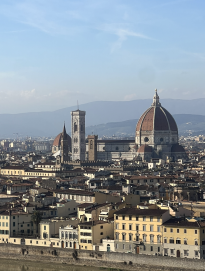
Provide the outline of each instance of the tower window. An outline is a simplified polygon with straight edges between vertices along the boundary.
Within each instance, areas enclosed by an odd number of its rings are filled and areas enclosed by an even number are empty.
[[[90,143],[90,149],[93,149],[93,140],[91,140]]]
[[[78,128],[77,130],[77,123],[75,121],[74,126],[74,132],[77,132]]]

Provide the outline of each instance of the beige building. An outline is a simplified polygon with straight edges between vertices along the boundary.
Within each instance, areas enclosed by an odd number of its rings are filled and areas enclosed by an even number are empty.
[[[68,224],[68,221],[64,220],[50,219],[46,220],[42,220],[40,223],[40,239],[49,240],[52,238],[55,238],[59,236],[59,228]]]
[[[7,242],[10,237],[19,237],[24,238],[30,236],[35,236],[36,232],[35,233],[35,228],[33,227],[33,223],[31,220],[31,214],[24,212],[21,210],[14,209],[9,211],[5,210],[0,212],[0,243]]]
[[[83,190],[67,189],[69,190],[58,190],[54,191],[54,196],[59,199],[70,199],[74,200],[78,203],[91,203],[95,202],[95,196],[94,192],[91,192]]]
[[[173,218],[163,223],[163,255],[172,257],[196,259],[205,259],[205,220],[198,218],[183,218]]]
[[[27,179],[33,177],[40,177],[44,179],[47,179],[51,177],[59,177],[61,176],[61,172],[59,170],[45,169],[38,169],[40,168],[34,169],[25,169],[24,167],[18,166],[8,166],[1,168],[1,175],[6,176],[18,176],[24,178],[22,179]]]
[[[162,223],[166,221],[170,218],[169,211],[157,209],[147,209],[127,208],[123,208],[115,213],[114,218],[114,228],[115,250],[117,252],[129,252],[139,254],[146,254],[153,255],[162,253]]]
[[[98,221],[88,221],[90,222],[79,223],[78,227],[79,237],[79,249],[86,250],[93,250],[93,246],[95,245],[95,249],[98,250],[99,245],[103,242],[101,241],[106,238],[113,239],[114,227],[114,223],[112,222]]]

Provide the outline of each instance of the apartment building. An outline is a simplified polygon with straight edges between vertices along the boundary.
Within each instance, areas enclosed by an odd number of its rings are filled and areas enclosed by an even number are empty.
[[[61,245],[62,248],[79,249],[78,236],[78,227],[72,226],[73,225],[68,225],[65,227],[60,227],[59,230],[59,237]]]
[[[70,199],[74,200],[78,203],[91,203],[95,202],[95,194],[96,193],[83,190],[72,189],[69,189],[65,190],[58,190],[54,191],[54,195],[56,198],[63,199]]]
[[[155,209],[146,209],[128,208],[124,208],[114,213],[114,228],[115,250],[117,252],[129,252],[139,254],[146,254],[153,255],[162,253],[162,224],[170,218],[169,211],[165,210]]]
[[[106,238],[113,239],[114,237],[113,232],[114,234],[114,223],[112,222],[108,222],[97,220],[99,221],[92,221],[79,223],[78,227],[79,237],[79,249],[86,250],[93,250],[93,246],[94,246],[97,251],[99,246],[102,242],[102,240]]]
[[[200,219],[196,218],[187,218],[184,217],[180,218],[173,218],[163,223],[163,255],[168,256],[182,258],[201,259],[205,258],[205,220]]]
[[[31,220],[31,214],[27,213],[22,210],[16,210],[14,209],[9,211],[7,210],[2,210],[0,213],[0,243],[7,242],[10,237],[13,237],[15,240],[15,237],[20,237],[24,238],[26,236],[31,236],[35,235],[35,230],[33,226],[33,222]]]

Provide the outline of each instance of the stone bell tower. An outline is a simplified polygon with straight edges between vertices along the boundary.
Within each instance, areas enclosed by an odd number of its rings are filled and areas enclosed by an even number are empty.
[[[88,135],[87,140],[88,138],[88,160],[91,161],[96,161],[97,159],[97,142],[98,136],[96,135]]]
[[[73,111],[71,113],[71,119],[72,147],[72,160],[85,160],[86,145],[85,138],[85,118],[86,112],[78,109],[79,110]]]

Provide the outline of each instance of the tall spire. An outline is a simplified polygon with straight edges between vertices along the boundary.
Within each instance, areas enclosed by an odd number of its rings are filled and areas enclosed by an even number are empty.
[[[161,103],[159,101],[159,97],[157,91],[157,89],[155,89],[155,94],[153,98],[153,101],[152,106],[161,106]]]
[[[66,137],[66,133],[65,122],[64,120],[64,125],[63,129],[62,136],[65,140]]]

